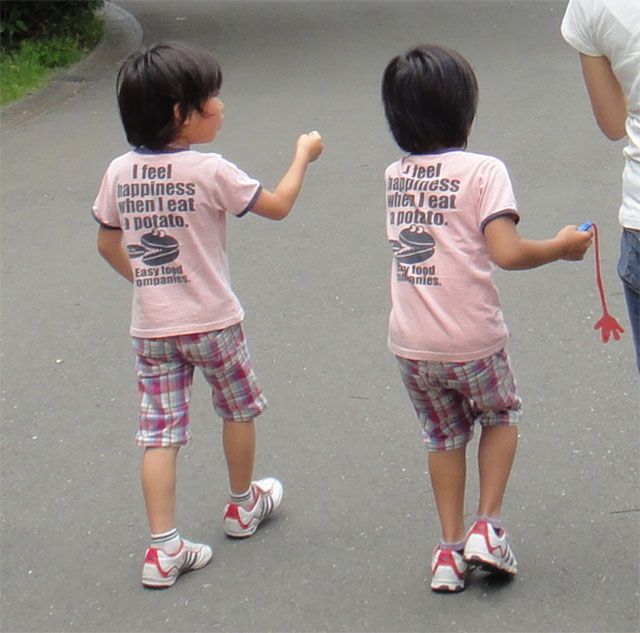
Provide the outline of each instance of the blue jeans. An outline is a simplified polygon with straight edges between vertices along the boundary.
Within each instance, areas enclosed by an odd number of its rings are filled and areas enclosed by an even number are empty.
[[[622,234],[620,256],[618,267],[618,273],[623,283],[624,290],[627,303],[633,339],[635,345],[638,370],[640,373],[640,230],[624,229]]]

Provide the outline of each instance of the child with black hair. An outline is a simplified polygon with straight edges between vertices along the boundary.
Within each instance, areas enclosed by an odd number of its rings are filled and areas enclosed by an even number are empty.
[[[561,259],[581,260],[592,242],[592,233],[567,226],[549,240],[528,240],[517,234],[518,211],[507,169],[499,159],[466,151],[467,141],[476,112],[478,92],[475,74],[467,61],[456,52],[439,46],[421,45],[389,61],[381,81],[384,110],[393,137],[407,155],[390,165],[385,172],[387,195],[387,236],[394,252],[391,279],[391,306],[388,347],[396,355],[403,381],[422,426],[428,453],[429,474],[442,529],[441,542],[433,552],[431,590],[455,593],[464,589],[467,570],[471,564],[513,575],[517,573],[517,563],[501,520],[501,507],[517,444],[517,423],[521,414],[521,403],[505,349],[509,337],[492,277],[495,264],[507,270],[529,269]],[[469,530],[465,531],[464,510],[467,447],[476,422],[483,427],[478,449],[479,495],[476,518]]]
[[[136,366],[140,399],[140,420],[135,442],[144,449],[141,478],[152,539],[143,562],[142,583],[149,587],[170,587],[182,573],[204,567],[212,558],[211,546],[184,540],[177,531],[175,519],[176,467],[178,449],[191,439],[188,416],[190,392],[195,367],[199,367],[211,387],[214,408],[223,421],[223,444],[228,470],[230,493],[223,519],[223,529],[229,537],[248,537],[280,505],[284,489],[275,477],[252,481],[256,440],[254,420],[267,405],[252,369],[242,329],[243,310],[230,285],[226,246],[226,215],[241,217],[250,212],[278,221],[288,215],[297,199],[309,163],[317,159],[324,147],[317,131],[299,136],[291,165],[273,193],[218,154],[193,151],[191,145],[213,141],[223,121],[223,104],[218,95],[222,81],[220,66],[205,49],[183,42],[157,44],[126,59],[119,72],[117,82],[119,110],[128,141],[135,149],[111,161],[92,209],[99,224],[98,250],[111,266],[133,285],[131,333],[137,356]]]

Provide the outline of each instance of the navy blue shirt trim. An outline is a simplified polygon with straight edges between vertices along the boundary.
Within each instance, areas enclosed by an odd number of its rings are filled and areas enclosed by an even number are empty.
[[[511,216],[516,224],[518,224],[520,220],[520,217],[516,210],[512,209],[505,209],[495,213],[491,215],[483,221],[480,228],[484,231],[488,223],[500,217],[507,216]]]
[[[241,213],[236,216],[241,218],[251,211],[255,204],[259,196],[263,189],[263,185],[259,185],[254,195],[250,201],[247,206]]]
[[[452,147],[450,148],[443,148],[427,152],[421,153],[412,153],[408,156],[421,156],[438,155],[452,152],[463,151],[467,151],[462,147]]]
[[[156,150],[144,147],[140,147],[134,148],[134,152],[141,154],[148,155],[160,154],[175,153],[186,151],[190,151],[190,148],[180,148],[166,147]]]
[[[95,221],[104,229],[116,231],[117,230],[121,230],[123,229],[119,226],[114,226],[106,224],[98,219],[95,215],[92,212],[92,216]]]

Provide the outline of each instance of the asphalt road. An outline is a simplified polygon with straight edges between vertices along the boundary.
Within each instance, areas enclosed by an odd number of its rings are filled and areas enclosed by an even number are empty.
[[[592,327],[600,316],[592,253],[581,263],[559,263],[534,271],[496,274],[512,338],[510,347],[525,405],[520,447],[503,514],[521,567],[516,580],[505,585],[477,573],[460,596],[437,596],[428,590],[428,563],[439,532],[418,427],[386,343],[390,254],[384,234],[383,170],[399,153],[386,130],[379,99],[379,80],[387,59],[420,41],[434,41],[457,49],[472,61],[481,85],[480,106],[469,149],[498,155],[509,165],[522,214],[521,233],[535,238],[553,235],[562,225],[591,219],[600,225],[603,272],[610,312],[627,326],[622,294],[615,272],[619,233],[616,221],[623,146],[606,141],[593,122],[575,54],[559,36],[564,1],[212,2],[120,1],[127,13],[111,8],[109,37],[93,57],[52,83],[43,94],[2,111],[1,159],[2,245],[1,630],[7,632],[313,631],[632,632],[639,631],[639,484],[638,387],[629,335],[604,345]],[[282,510],[251,539],[232,543],[220,530],[227,490],[219,423],[211,411],[204,381],[196,381],[192,413],[195,442],[182,452],[179,470],[179,527],[186,537],[208,541],[215,547],[213,563],[161,593],[142,589],[139,572],[148,534],[138,479],[139,450],[135,447],[136,397],[128,330],[129,288],[98,258],[90,207],[109,160],[127,149],[116,111],[114,82],[119,60],[141,42],[183,38],[201,43],[216,54],[224,70],[225,123],[213,147],[273,188],[287,166],[297,134],[316,128],[324,135],[326,151],[312,169],[293,215],[281,224],[252,217],[230,223],[229,245],[233,283],[247,313],[245,325],[255,367],[272,405],[259,422],[258,476],[276,475],[286,484]],[[468,517],[473,516],[476,481],[470,450]]]

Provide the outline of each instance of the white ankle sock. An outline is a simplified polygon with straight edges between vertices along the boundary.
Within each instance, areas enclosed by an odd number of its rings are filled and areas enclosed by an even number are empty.
[[[181,542],[181,538],[176,528],[175,528],[166,532],[158,534],[151,534],[151,547],[162,549],[166,554],[174,554],[179,550]]]
[[[460,542],[450,543],[441,542],[441,548],[447,550],[460,551],[464,550],[465,541],[458,541]]]
[[[244,493],[236,494],[231,491],[230,490],[229,497],[231,504],[239,505],[245,508],[251,507],[254,499],[254,495],[253,486],[249,486],[251,487]]]

